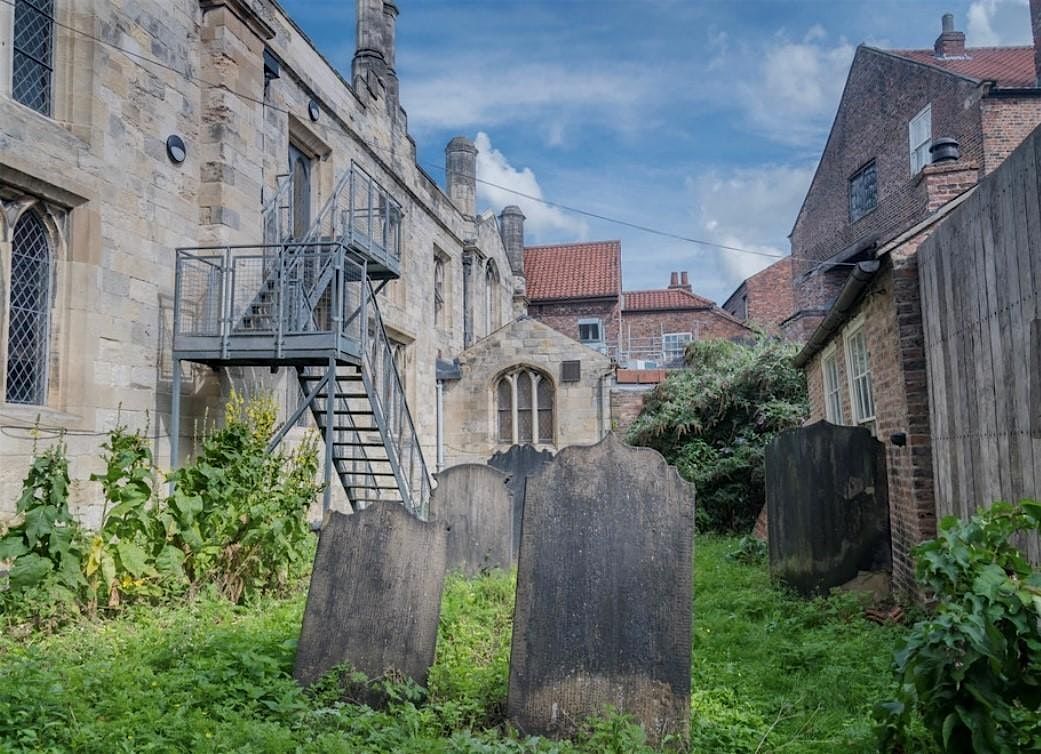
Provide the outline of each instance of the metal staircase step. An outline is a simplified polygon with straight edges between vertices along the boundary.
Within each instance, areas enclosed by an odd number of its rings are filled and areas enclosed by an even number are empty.
[[[333,447],[383,447],[385,443],[381,442],[337,442],[333,443]],[[386,459],[377,459],[381,461]]]

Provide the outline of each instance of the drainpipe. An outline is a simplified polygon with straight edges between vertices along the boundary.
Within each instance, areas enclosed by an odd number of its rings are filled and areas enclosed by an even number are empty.
[[[436,463],[437,471],[443,470],[445,462],[444,459],[444,416],[443,393],[443,381],[439,380],[436,383]]]

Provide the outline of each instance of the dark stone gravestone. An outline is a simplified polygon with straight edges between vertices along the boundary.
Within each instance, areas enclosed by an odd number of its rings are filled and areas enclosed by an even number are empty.
[[[884,448],[865,428],[838,426],[822,421],[812,425],[783,431],[771,443],[766,450],[766,479],[768,542],[771,573],[804,595],[818,594],[851,580],[861,572],[889,568],[891,556],[888,500]]]
[[[436,474],[437,486],[430,497],[430,519],[442,522],[447,528],[447,570],[459,570],[471,576],[491,568],[509,569],[513,563],[513,517],[511,496],[506,486],[506,474],[482,464],[462,464]]]
[[[308,594],[293,676],[302,684],[309,685],[340,663],[375,679],[389,674],[401,674],[424,686],[434,656],[445,568],[446,532],[443,524],[421,521],[407,512],[399,503],[380,502],[349,516],[334,511],[327,515],[321,532]],[[362,697],[366,701],[379,704],[380,697]],[[352,698],[357,698],[359,689],[350,689]]]
[[[630,714],[642,723],[652,742],[668,734],[689,735],[692,634],[692,569],[694,522],[694,489],[653,449],[627,447],[612,434],[595,446],[566,448],[545,468],[527,481],[507,700],[508,716],[524,733],[557,736],[571,736],[584,718],[603,713],[608,706]]]
[[[504,472],[508,477],[507,485],[512,497],[514,516],[513,534],[514,538],[513,556],[516,560],[520,544],[521,527],[527,479],[553,459],[553,453],[548,450],[538,450],[530,444],[512,446],[508,450],[495,453],[488,461],[488,465]]]

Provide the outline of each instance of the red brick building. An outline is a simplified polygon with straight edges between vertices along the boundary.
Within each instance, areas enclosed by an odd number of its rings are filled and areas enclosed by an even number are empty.
[[[620,328],[621,308],[621,241],[598,242],[524,247],[524,271],[526,279],[529,315],[569,337],[605,353],[617,345]]]
[[[740,284],[721,307],[739,321],[774,336],[782,335],[781,324],[795,313],[795,302],[792,282],[794,265],[791,257],[785,257],[746,279]]]
[[[900,591],[914,591],[912,548],[936,532],[936,521],[926,364],[916,251],[940,221],[967,197],[980,177],[992,171],[1041,120],[1041,97],[1033,48],[970,48],[947,15],[932,50],[888,51],[862,46],[857,50],[829,139],[791,235],[793,259],[807,261],[794,270],[795,313],[781,325],[788,335],[807,342],[795,361],[807,373],[811,403],[811,420],[866,426],[885,444],[895,584]],[[1036,32],[1041,0],[1030,1]]]
[[[668,288],[625,292],[623,296],[622,315],[622,328],[615,360],[624,366],[653,368],[682,366],[684,351],[688,342],[705,339],[746,339],[754,337],[754,332],[710,300],[693,293],[689,281],[687,272],[677,273],[673,272]]]

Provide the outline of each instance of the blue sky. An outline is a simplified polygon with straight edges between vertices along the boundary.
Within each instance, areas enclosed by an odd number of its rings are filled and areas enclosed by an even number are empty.
[[[893,48],[929,48],[939,32],[941,14],[952,11],[970,46],[1031,43],[1027,0],[743,0],[739,2],[676,0],[399,0],[397,64],[403,105],[418,146],[420,163],[442,183],[443,147],[457,133],[478,140],[480,178],[528,194],[683,235],[773,254],[788,253],[787,237],[824,143],[853,53],[858,42]],[[496,209],[515,202],[526,211],[528,244],[621,238],[625,289],[664,287],[672,270],[688,270],[695,291],[721,302],[744,277],[772,261],[764,257],[723,251],[659,237],[539,205],[486,185],[479,186],[479,205]],[[334,65],[348,73],[354,48],[354,3],[349,0],[281,0],[284,6]]]

